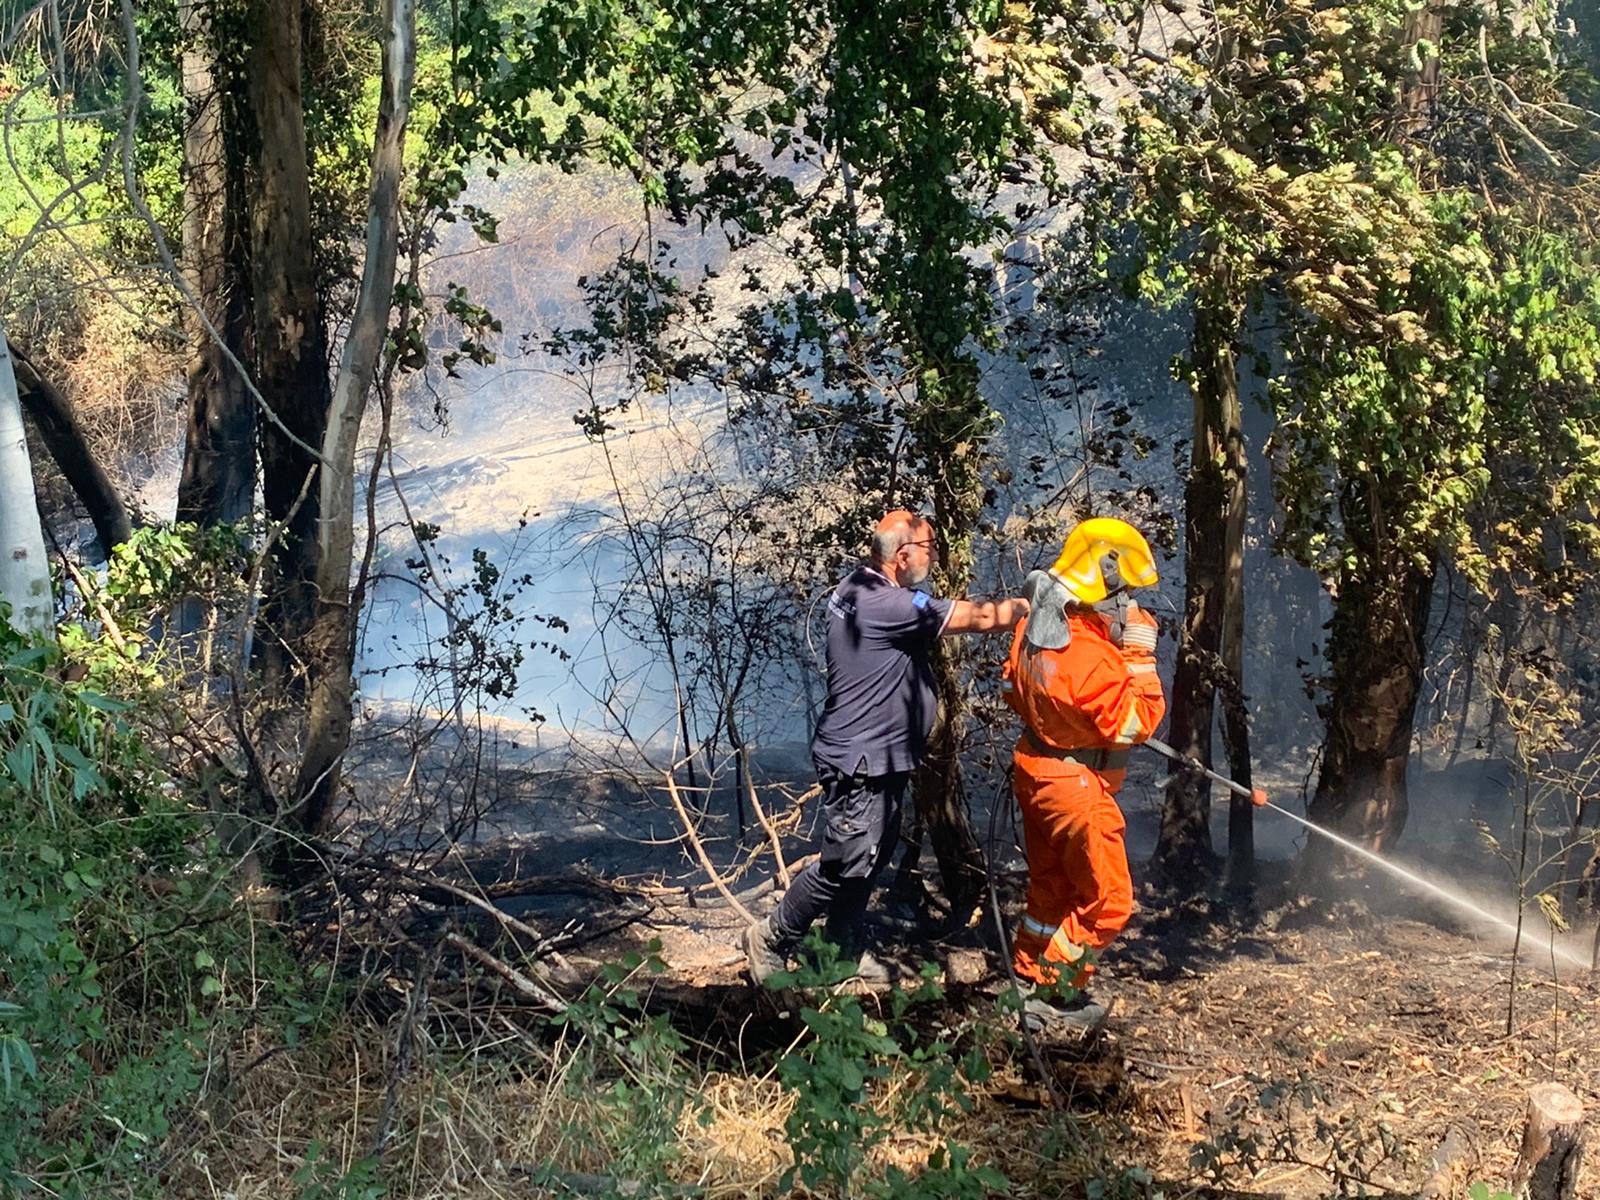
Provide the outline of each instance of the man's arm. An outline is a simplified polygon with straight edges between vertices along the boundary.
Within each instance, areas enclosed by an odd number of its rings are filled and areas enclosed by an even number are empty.
[[[974,601],[959,599],[952,601],[950,614],[941,631],[943,635],[990,632],[1012,628],[1029,613],[1029,602],[1025,598],[1018,597],[996,601]]]

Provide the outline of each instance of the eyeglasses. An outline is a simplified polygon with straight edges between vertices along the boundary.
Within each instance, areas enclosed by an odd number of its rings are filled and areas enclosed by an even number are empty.
[[[906,542],[902,544],[902,548],[908,548],[914,546],[927,546],[931,548],[935,545],[935,539],[931,538],[919,539]]]

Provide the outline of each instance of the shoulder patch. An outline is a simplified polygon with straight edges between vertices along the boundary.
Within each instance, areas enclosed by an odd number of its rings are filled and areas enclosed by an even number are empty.
[[[918,609],[925,609],[931,601],[930,595],[926,592],[919,590],[913,590],[911,599],[914,607]]]

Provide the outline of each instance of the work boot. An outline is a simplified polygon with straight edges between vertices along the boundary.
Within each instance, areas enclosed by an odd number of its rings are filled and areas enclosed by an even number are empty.
[[[759,986],[764,986],[770,976],[788,970],[787,957],[777,944],[771,925],[770,918],[764,918],[746,927],[743,936],[743,947],[746,953],[748,970],[753,982]]]
[[[869,951],[863,950],[855,960],[855,972],[851,978],[871,986],[887,986],[893,978],[893,974],[889,966]]]
[[[1023,1020],[1031,1033],[1075,1033],[1084,1038],[1092,1036],[1102,1029],[1109,1015],[1109,1005],[1097,1003],[1084,992],[1080,991],[1068,999],[1046,998],[1043,989],[1028,988],[1023,991]]]

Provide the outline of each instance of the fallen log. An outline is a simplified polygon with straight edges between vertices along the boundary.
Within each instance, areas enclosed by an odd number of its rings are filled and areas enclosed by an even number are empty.
[[[1429,1160],[1429,1173],[1417,1193],[1418,1200],[1447,1200],[1461,1193],[1462,1189],[1458,1186],[1471,1153],[1471,1147],[1465,1133],[1459,1126],[1451,1125]]]
[[[1585,1147],[1585,1117],[1582,1100],[1564,1085],[1552,1082],[1535,1085],[1529,1092],[1526,1122],[1520,1153],[1513,1175],[1513,1194],[1520,1200],[1576,1200]]]

